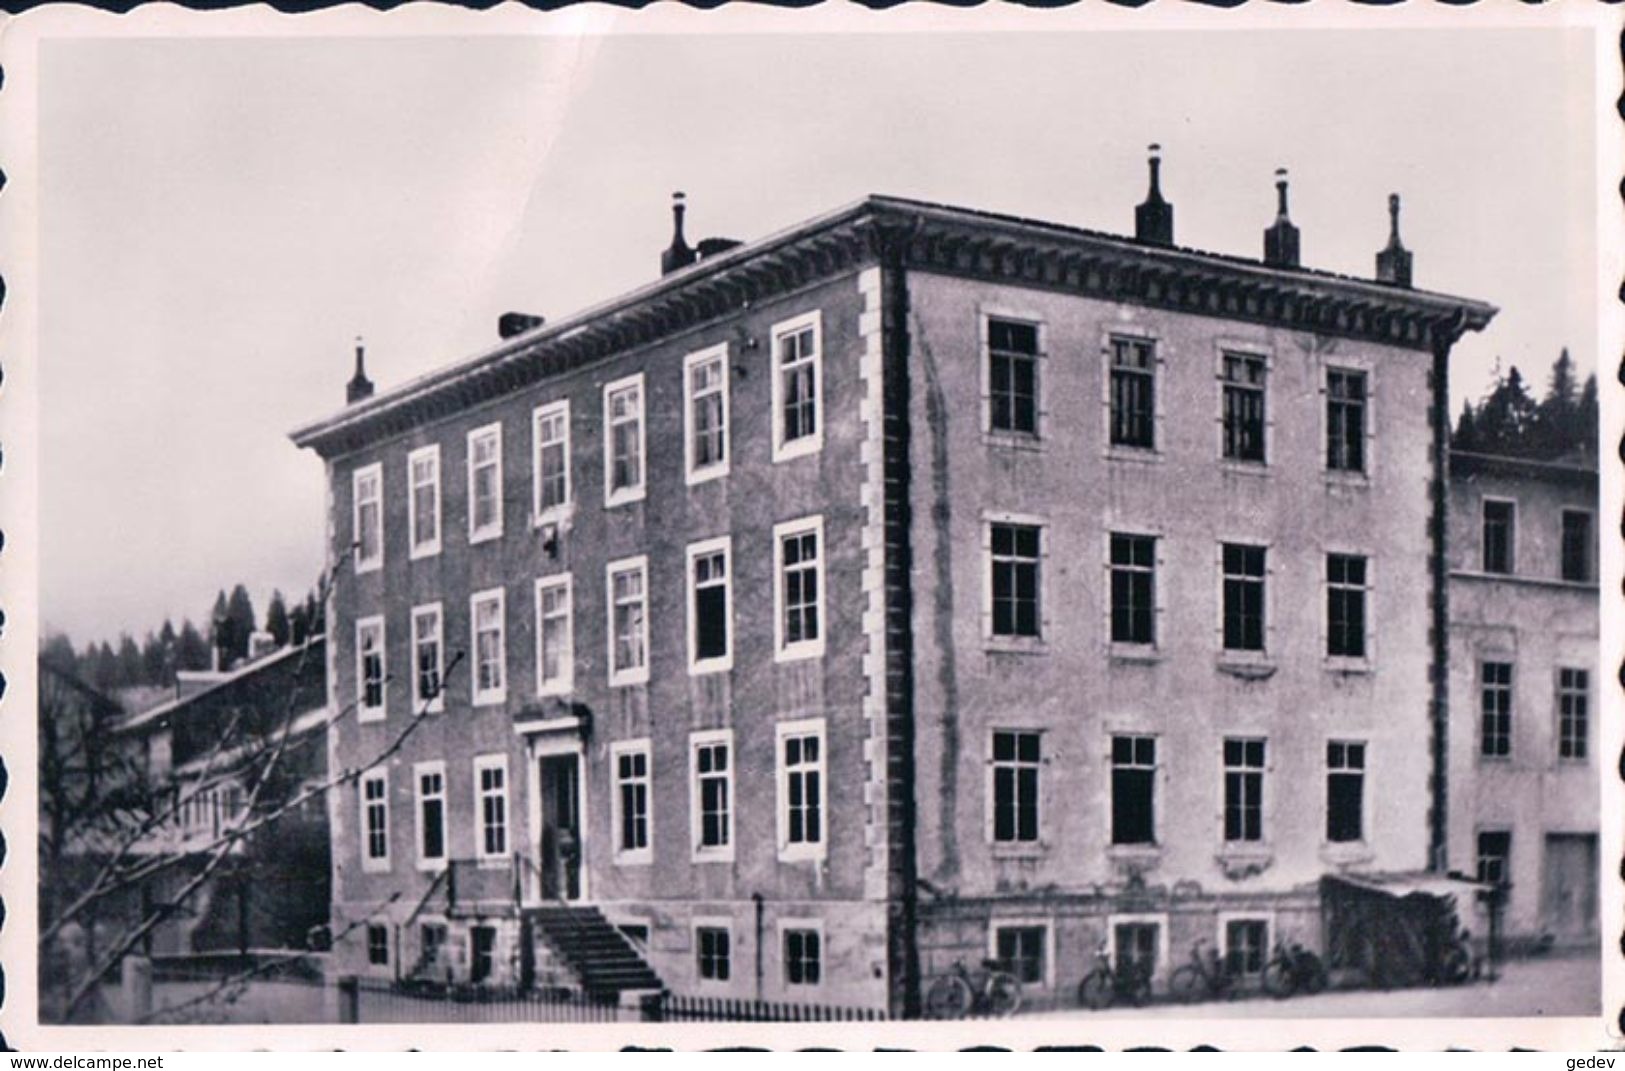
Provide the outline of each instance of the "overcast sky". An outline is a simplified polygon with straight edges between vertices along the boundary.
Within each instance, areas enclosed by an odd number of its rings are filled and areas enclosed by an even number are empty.
[[[1539,381],[1564,344],[1587,372],[1595,366],[1592,158],[1588,37],[1552,31],[700,37],[116,40],[47,43],[40,82],[41,601],[44,624],[86,641],[207,616],[216,589],[245,581],[261,614],[273,586],[295,597],[313,585],[323,561],[323,465],[287,441],[289,429],[340,407],[355,334],[366,336],[369,371],[382,389],[492,344],[497,314],[512,308],[559,317],[652,279],[669,232],[669,192],[689,192],[691,234],[755,238],[875,191],[1127,232],[1144,189],[1144,145],[1160,140],[1180,244],[1257,257],[1274,205],[1272,170],[1287,165],[1306,265],[1367,276],[1386,235],[1386,194],[1399,191],[1418,285],[1491,301],[1504,310],[1489,331],[1457,347],[1455,397],[1480,394],[1496,355]]]

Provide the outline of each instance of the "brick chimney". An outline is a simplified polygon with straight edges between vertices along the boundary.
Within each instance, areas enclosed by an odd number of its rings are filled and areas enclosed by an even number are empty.
[[[683,232],[684,218],[686,209],[684,192],[678,191],[673,194],[672,207],[674,230],[671,245],[661,253],[661,274],[665,275],[689,266],[697,259],[696,254],[686,243]]]
[[[374,393],[374,385],[366,376],[364,368],[364,344],[361,337],[357,335],[355,350],[355,373],[346,388],[346,404],[355,404],[368,398]]]
[[[1135,208],[1135,238],[1144,243],[1166,246],[1173,246],[1173,206],[1163,198],[1160,188],[1160,144],[1153,143],[1149,147],[1149,188],[1146,200]]]
[[[507,339],[542,326],[545,322],[544,316],[513,311],[501,313],[498,322],[498,331],[500,339]]]
[[[1405,288],[1412,287],[1412,254],[1404,248],[1399,233],[1400,196],[1396,193],[1389,195],[1388,203],[1390,219],[1390,231],[1387,246],[1376,254],[1376,277],[1378,281]]]
[[[1288,172],[1284,167],[1275,172],[1278,197],[1278,213],[1274,223],[1264,231],[1264,262],[1270,266],[1296,268],[1300,265],[1299,242],[1299,229],[1290,221],[1288,209]]]

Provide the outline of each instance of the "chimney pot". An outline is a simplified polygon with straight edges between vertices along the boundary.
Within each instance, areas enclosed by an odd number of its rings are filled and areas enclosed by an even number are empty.
[[[1276,267],[1295,268],[1300,265],[1300,237],[1298,228],[1290,221],[1288,207],[1288,171],[1284,168],[1278,168],[1275,173],[1278,202],[1278,213],[1274,223],[1264,231],[1264,263]]]
[[[372,396],[374,389],[373,383],[367,378],[364,367],[364,343],[361,336],[357,336],[355,342],[355,369],[353,377],[346,386],[346,404],[355,404]]]
[[[665,275],[686,267],[694,263],[697,258],[696,253],[688,245],[684,237],[684,218],[686,210],[686,198],[684,192],[678,191],[672,194],[673,234],[670,246],[661,253],[661,274]]]
[[[1173,246],[1173,206],[1163,198],[1160,187],[1161,146],[1153,142],[1148,149],[1149,186],[1146,200],[1135,208],[1135,238],[1144,243],[1165,246]]]
[[[1409,289],[1412,284],[1412,254],[1403,246],[1399,232],[1400,197],[1396,192],[1389,195],[1390,233],[1386,247],[1376,255],[1376,277],[1378,281]]]

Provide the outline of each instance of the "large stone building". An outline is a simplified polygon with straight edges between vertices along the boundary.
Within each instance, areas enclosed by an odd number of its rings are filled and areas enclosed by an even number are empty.
[[[1599,606],[1596,557],[1598,474],[1594,457],[1548,462],[1457,453],[1451,456],[1450,620],[1452,712],[1449,783],[1451,866],[1474,872],[1480,880],[1506,884],[1505,929],[1512,938],[1551,938],[1562,944],[1595,944],[1599,922],[1597,678]]]
[[[331,807],[339,969],[390,977],[445,969],[465,979],[525,979],[558,952],[562,925],[618,924],[674,991],[913,1009],[923,979],[958,958],[1000,957],[1041,993],[1074,987],[1102,942],[1160,972],[1203,937],[1255,968],[1276,935],[1318,943],[1316,885],[1324,872],[1443,870],[1446,818],[1429,800],[1444,771],[1445,478],[1450,345],[1494,315],[1488,305],[1414,289],[1396,221],[1371,281],[1302,268],[1283,176],[1262,262],[1178,248],[1154,165],[1133,238],[928,203],[874,196],[749,245],[711,239],[690,250],[679,226],[656,282],[554,325],[508,316],[498,346],[377,396],[358,366],[346,409],[294,433],[327,462],[333,763],[367,770]]]

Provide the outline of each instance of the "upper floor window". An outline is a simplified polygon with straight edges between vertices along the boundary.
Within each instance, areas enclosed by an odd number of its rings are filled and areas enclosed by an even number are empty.
[[[989,429],[996,432],[1009,432],[1037,436],[1039,429],[1039,376],[1040,332],[1037,324],[991,317],[986,321],[989,412]]]
[[[825,768],[824,721],[818,720],[782,724],[777,728],[779,800],[779,847],[781,859],[823,857],[825,841]]]
[[[358,721],[378,720],[385,716],[386,693],[385,688],[385,631],[383,618],[376,616],[358,620],[356,626],[357,690]]]
[[[567,399],[536,408],[533,415],[534,465],[534,513],[540,518],[567,506],[571,500],[570,457],[570,407]]]
[[[776,658],[781,661],[822,655],[824,650],[823,613],[824,604],[822,575],[824,534],[822,516],[775,525],[774,533],[777,559],[776,608]]]
[[[994,843],[1037,843],[1039,839],[1039,777],[1041,766],[1041,735],[1035,731],[1015,731],[995,730],[992,735],[991,832]]]
[[[995,637],[1039,637],[1041,633],[1040,598],[1041,526],[1032,524],[992,522],[989,526],[991,613],[991,634]]]
[[[605,453],[605,495],[606,507],[643,499],[645,492],[645,463],[646,449],[644,427],[645,415],[644,376],[640,373],[605,385],[604,391]]]
[[[1364,556],[1333,553],[1327,555],[1327,654],[1333,657],[1362,658],[1366,657],[1366,630],[1367,560]]]
[[[355,470],[353,477],[354,517],[353,521],[355,565],[356,572],[364,572],[380,567],[383,558],[382,465],[374,464]]]
[[[695,858],[732,858],[733,853],[731,800],[732,796],[731,730],[718,730],[694,734],[691,738],[691,813],[693,817],[693,853]]]
[[[685,468],[688,484],[694,484],[727,473],[729,466],[728,440],[729,390],[727,347],[723,345],[688,356],[685,360]]]
[[[1223,740],[1224,779],[1224,840],[1231,843],[1244,842],[1258,842],[1263,840],[1263,793],[1266,740],[1259,738]]]
[[[1367,378],[1365,372],[1331,368],[1327,373],[1327,469],[1334,471],[1363,473],[1366,467],[1365,448]]]
[[[408,504],[409,512],[408,525],[411,536],[411,557],[416,558],[436,554],[441,550],[440,519],[440,453],[438,445],[431,445],[411,452],[408,457],[408,465],[410,486]]]
[[[569,575],[538,579],[536,586],[537,612],[537,694],[552,695],[569,693],[573,686],[573,636],[572,581]]]
[[[1513,501],[1487,498],[1482,501],[1482,570],[1487,573],[1510,574],[1514,571],[1516,507]]]
[[[1113,643],[1148,645],[1155,643],[1155,609],[1154,600],[1156,540],[1152,536],[1112,533],[1110,537],[1111,619],[1111,638]]]
[[[1583,669],[1561,668],[1558,672],[1558,754],[1561,759],[1585,759],[1588,753],[1589,717],[1589,672]]]
[[[1481,756],[1501,759],[1510,755],[1513,708],[1513,664],[1505,662],[1486,661],[1481,664],[1480,684],[1481,694]]]
[[[446,812],[445,767],[442,761],[418,763],[414,768],[416,784],[418,819],[418,859],[420,866],[426,869],[438,867],[446,861]]]
[[[1363,841],[1363,791],[1366,762],[1366,745],[1362,742],[1333,741],[1328,743],[1327,756],[1327,840],[1333,844]]]
[[[1156,764],[1156,737],[1143,735],[1116,735],[1111,738],[1111,843],[1118,845],[1156,843],[1154,807]]]
[[[502,530],[501,426],[499,422],[476,429],[468,434],[469,537],[471,544],[499,537]]]
[[[606,568],[609,605],[609,682],[612,686],[647,682],[649,678],[648,655],[647,578],[647,559],[642,556],[609,563]]]
[[[1155,449],[1155,380],[1156,366],[1155,343],[1148,339],[1113,336],[1111,340],[1110,403],[1110,440],[1112,445],[1144,449]]]
[[[363,774],[360,785],[363,850],[362,862],[364,871],[388,870],[389,866],[389,814],[388,777],[386,769]]]
[[[476,811],[478,824],[477,857],[483,860],[505,857],[508,851],[507,760],[504,755],[478,756],[474,762],[475,769]]]
[[[475,594],[471,599],[471,622],[474,657],[474,684],[473,701],[475,705],[501,702],[506,695],[504,590],[499,588]]]
[[[821,317],[814,312],[776,325],[772,328],[773,382],[773,460],[780,461],[816,451],[822,447],[821,380]]]
[[[1261,651],[1265,649],[1265,611],[1266,547],[1227,543],[1222,545],[1223,595],[1223,645],[1226,650]]]
[[[692,545],[688,549],[690,671],[696,673],[727,669],[732,665],[731,653],[730,540],[725,537]]]
[[[437,712],[443,709],[443,623],[440,603],[414,608],[412,612],[412,637],[414,657],[414,698],[417,711]]]
[[[1225,353],[1222,359],[1223,397],[1223,457],[1230,460],[1263,463],[1266,459],[1266,388],[1267,362],[1263,356],[1251,354]]]
[[[1591,579],[1591,553],[1592,549],[1591,516],[1589,512],[1577,510],[1563,510],[1562,515],[1561,556],[1561,574],[1563,580],[1588,583]]]

